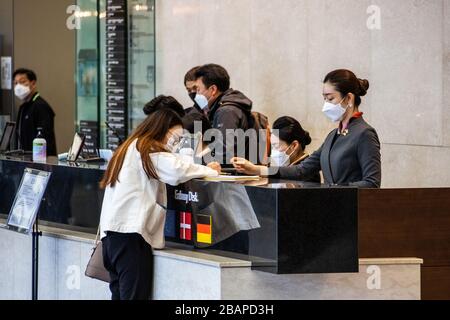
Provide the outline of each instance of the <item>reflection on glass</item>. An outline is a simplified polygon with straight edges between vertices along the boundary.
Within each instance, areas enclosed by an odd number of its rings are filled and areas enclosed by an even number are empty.
[[[129,126],[130,130],[135,129],[143,120],[145,116],[142,110],[143,106],[155,96],[155,53],[154,0],[131,0],[129,3],[129,44],[130,42],[129,63],[130,94],[129,101]]]
[[[80,130],[80,121],[93,121],[97,123],[100,129],[100,148],[105,148],[108,131],[105,124],[106,116],[106,0],[77,0],[77,4],[80,8],[80,28],[77,32],[76,41],[77,39],[76,51],[77,59],[76,63],[77,95],[76,120],[77,130]],[[128,36],[129,40],[128,53],[128,86],[129,90],[128,97],[128,133],[137,127],[145,117],[142,107],[155,96],[155,0],[128,0]]]
[[[80,28],[77,32],[76,39],[76,53],[77,60],[76,65],[77,91],[76,110],[77,128],[80,124],[80,120],[97,121],[98,91],[98,62],[97,29],[97,0],[78,0],[77,3],[82,13],[92,13],[90,14],[80,14]]]

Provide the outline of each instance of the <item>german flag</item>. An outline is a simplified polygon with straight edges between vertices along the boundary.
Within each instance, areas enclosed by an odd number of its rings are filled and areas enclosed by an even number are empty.
[[[212,218],[211,216],[203,215],[197,215],[197,242],[199,243],[212,244]]]

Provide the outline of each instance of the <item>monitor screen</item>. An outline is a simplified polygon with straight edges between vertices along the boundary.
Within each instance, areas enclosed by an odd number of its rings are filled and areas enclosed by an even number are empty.
[[[69,150],[67,158],[67,161],[77,161],[77,160],[82,149],[84,144],[85,136],[81,134],[77,133],[75,133],[75,134],[71,148]]]
[[[3,151],[7,151],[9,147],[10,143],[12,137],[14,132],[15,124],[14,122],[7,122],[3,132],[3,134],[0,141],[0,152]]]

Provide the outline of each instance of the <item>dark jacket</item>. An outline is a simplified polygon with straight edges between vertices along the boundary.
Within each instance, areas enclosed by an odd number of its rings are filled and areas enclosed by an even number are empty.
[[[317,173],[311,175],[307,177],[304,181],[309,182],[320,183],[321,181],[320,174],[319,172],[315,172]],[[290,164],[288,167],[293,167],[300,164],[308,159],[310,157],[309,155],[305,157],[305,158],[297,160]]]
[[[46,101],[36,93],[31,99],[20,106],[17,118],[17,123],[18,122],[16,131],[19,144],[18,147],[26,151],[32,151],[33,140],[35,139],[38,133],[37,128],[42,127],[42,134],[47,143],[47,156],[57,156],[55,133],[54,130],[54,121],[55,113]]]
[[[198,123],[196,127],[196,122],[202,123],[201,124],[201,132],[203,135],[205,131],[211,128],[211,125],[208,118],[199,107],[195,106],[185,109],[186,114],[185,115],[182,119],[183,123],[183,127],[192,134],[196,133],[199,130],[196,130],[198,125]]]
[[[210,109],[209,116],[211,122],[214,128],[222,130],[222,128],[231,129],[241,129],[246,130],[251,127],[252,127],[251,120],[252,101],[239,91],[230,88],[220,96],[218,98]]]
[[[203,112],[201,108],[196,105],[198,104],[194,104],[194,105],[185,109],[185,114],[187,115],[193,113],[198,113],[203,114]]]
[[[254,127],[254,121],[251,113],[252,107],[252,101],[242,93],[236,90],[230,88],[220,96],[216,100],[210,110],[209,114],[209,118],[213,128],[219,130],[223,137],[223,152],[228,152],[228,155],[234,155],[248,157],[248,139],[246,139],[245,151],[245,155],[239,154],[236,143],[238,141],[232,137],[227,138],[226,129],[241,129],[244,131]],[[228,163],[231,157],[223,157],[223,163]],[[231,141],[234,141],[233,145],[229,145]],[[216,147],[216,154],[220,151]]]
[[[353,186],[364,188],[379,188],[381,184],[381,165],[380,144],[378,136],[375,130],[361,117],[351,119],[347,129],[347,134],[339,134],[337,129],[333,130],[327,137],[322,146],[307,159],[298,165],[290,167],[279,168],[278,177],[289,179],[305,180],[316,174],[321,170],[326,184],[336,185]]]

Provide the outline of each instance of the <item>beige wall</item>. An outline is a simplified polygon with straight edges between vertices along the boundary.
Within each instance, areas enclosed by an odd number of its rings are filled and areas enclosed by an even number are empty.
[[[255,109],[269,115],[272,121],[278,116],[289,115],[296,117],[312,134],[314,142],[309,151],[318,147],[332,127],[322,114],[321,81],[328,71],[339,68],[349,68],[359,76],[370,80],[371,88],[362,105],[367,121],[376,128],[382,141],[383,187],[413,187],[450,186],[450,0],[378,0],[374,3],[381,9],[381,30],[367,29],[367,10],[372,1],[362,0],[157,0],[157,92],[173,95],[186,105],[190,104],[182,85],[184,73],[192,66],[212,62],[221,64],[227,68],[232,78],[232,86],[246,93],[254,102]]]
[[[69,5],[73,4],[74,0],[14,0],[14,49],[15,57],[14,62],[15,68],[22,67],[32,68],[37,74],[39,90],[44,99],[49,102],[56,114],[55,126],[57,145],[59,153],[67,151],[72,141],[75,128],[74,124],[75,112],[75,85],[74,81],[75,67],[75,31],[69,31],[66,27],[66,20],[68,16],[65,11]],[[16,101],[16,108],[20,106],[20,101]]]

